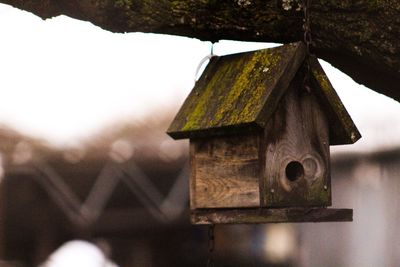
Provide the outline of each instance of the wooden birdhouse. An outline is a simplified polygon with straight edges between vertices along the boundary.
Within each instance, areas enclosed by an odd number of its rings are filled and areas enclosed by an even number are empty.
[[[168,129],[168,134],[175,139],[190,138],[190,197],[191,217],[193,224],[230,223],[298,222],[313,221],[352,221],[352,209],[327,209],[331,204],[330,145],[348,144],[356,142],[361,136],[316,58],[312,56],[309,60],[310,72],[306,66],[306,49],[302,43],[295,43],[273,48],[218,57],[213,57]],[[304,77],[309,73],[310,86],[306,90],[304,86]]]

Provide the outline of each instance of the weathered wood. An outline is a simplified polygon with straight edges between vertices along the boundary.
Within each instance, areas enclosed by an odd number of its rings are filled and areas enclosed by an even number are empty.
[[[7,252],[7,248],[6,245],[8,241],[7,232],[7,224],[6,220],[8,219],[7,212],[7,206],[9,206],[10,195],[7,195],[7,192],[4,180],[3,180],[0,186],[0,241],[1,239],[0,246],[0,258],[2,259],[6,259]]]
[[[168,129],[168,134],[176,139],[201,137],[215,135],[229,134],[246,131],[250,128],[259,129],[264,126],[275,109],[278,103],[303,61],[305,56],[305,47],[301,42],[273,48],[213,58],[205,70]]]
[[[268,207],[313,206],[327,206],[331,205],[329,153],[329,134],[327,120],[315,96],[302,88],[303,77],[300,73],[292,82],[278,109],[265,130],[266,154],[264,181],[264,190],[261,194],[265,195],[263,206]]]
[[[195,200],[197,195],[196,190],[196,174],[197,166],[195,158],[196,152],[196,143],[192,141],[190,141],[189,145],[190,149],[189,154],[190,176],[189,181],[190,191],[189,189],[190,199],[190,205],[191,209],[196,207],[196,202]]]
[[[199,209],[191,211],[191,220],[192,224],[245,224],[280,223],[303,222],[349,222],[353,220],[353,209],[341,209],[319,208],[298,208],[276,209],[270,209],[260,208],[258,209]]]
[[[354,143],[362,137],[347,111],[333,87],[321,66],[315,56],[310,57],[311,73],[311,82],[316,89],[312,90],[317,96],[323,108],[328,120],[330,129],[330,145],[349,144]]]
[[[191,146],[191,209],[252,208],[323,207],[331,206],[331,190],[329,152],[330,138],[336,142],[347,142],[349,138],[354,142],[358,139],[353,132],[330,129],[328,117],[334,118],[335,124],[345,129],[356,129],[352,121],[332,87],[325,85],[327,78],[317,60],[308,65],[305,59],[305,46],[297,43],[276,48],[226,56],[213,59],[194,88],[169,128],[169,134],[175,138],[190,138]],[[304,85],[305,78],[310,73],[312,77],[312,83]],[[323,104],[330,105],[328,110],[321,108]],[[308,72],[307,65],[317,69]],[[252,125],[259,125],[258,131]]]
[[[176,139],[185,138],[198,138],[222,135],[235,135],[263,129],[269,121],[296,74],[305,75],[304,71],[305,47],[301,42],[273,48],[213,58],[181,108],[167,131],[169,135]],[[330,145],[354,143],[360,138],[360,134],[329,81],[318,61],[315,57],[311,57],[311,74],[313,91],[322,105],[329,121],[330,129]]]
[[[259,144],[260,134],[250,134],[236,137],[216,137],[208,139],[199,139],[191,140],[191,160],[192,164],[191,189],[191,208],[216,208],[239,207],[257,207],[260,205],[259,192],[259,166],[261,165],[259,161]]]

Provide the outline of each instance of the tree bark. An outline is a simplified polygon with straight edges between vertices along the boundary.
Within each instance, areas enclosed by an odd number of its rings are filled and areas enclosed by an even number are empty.
[[[302,12],[296,12],[297,0],[140,0],[0,0],[2,2],[31,12],[45,19],[62,14],[90,22],[112,32],[147,32],[169,34],[193,37],[214,42],[223,39],[247,41],[278,42],[285,43],[302,40]],[[312,0],[311,5],[311,25],[313,41],[312,50],[318,57],[324,59],[350,76],[356,81],[376,91],[400,101],[400,2],[393,0]],[[291,9],[286,12],[283,7]]]

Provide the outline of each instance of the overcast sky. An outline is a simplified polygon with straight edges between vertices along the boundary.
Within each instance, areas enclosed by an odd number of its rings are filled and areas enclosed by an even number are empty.
[[[44,138],[57,145],[67,145],[86,138],[108,124],[116,120],[133,121],[145,115],[157,115],[164,110],[171,109],[176,110],[192,88],[196,69],[201,59],[210,53],[210,43],[188,38],[162,35],[136,33],[116,34],[105,31],[89,23],[62,16],[44,21],[29,13],[1,4],[0,6],[0,123],[28,134]],[[399,103],[354,83],[350,78],[326,63],[322,62],[324,68],[364,138],[354,146],[346,146],[348,150],[366,151],[389,148],[400,145],[400,107]],[[267,47],[271,44],[222,41],[214,46],[214,52],[218,55]]]

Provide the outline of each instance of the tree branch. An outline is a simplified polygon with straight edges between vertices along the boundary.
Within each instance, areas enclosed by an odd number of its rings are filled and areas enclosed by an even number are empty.
[[[278,0],[127,0],[0,0],[2,2],[31,12],[45,19],[63,14],[92,23],[112,32],[147,32],[169,34],[193,37],[214,42],[221,39],[248,41],[279,42],[286,43],[302,39],[302,12],[284,12],[282,8],[278,8]],[[311,6],[311,23],[313,38],[313,51],[319,57],[326,60],[350,76],[356,81],[376,91],[400,101],[400,2],[393,0],[380,1],[376,0],[313,0]],[[296,0],[280,0],[288,3]]]

